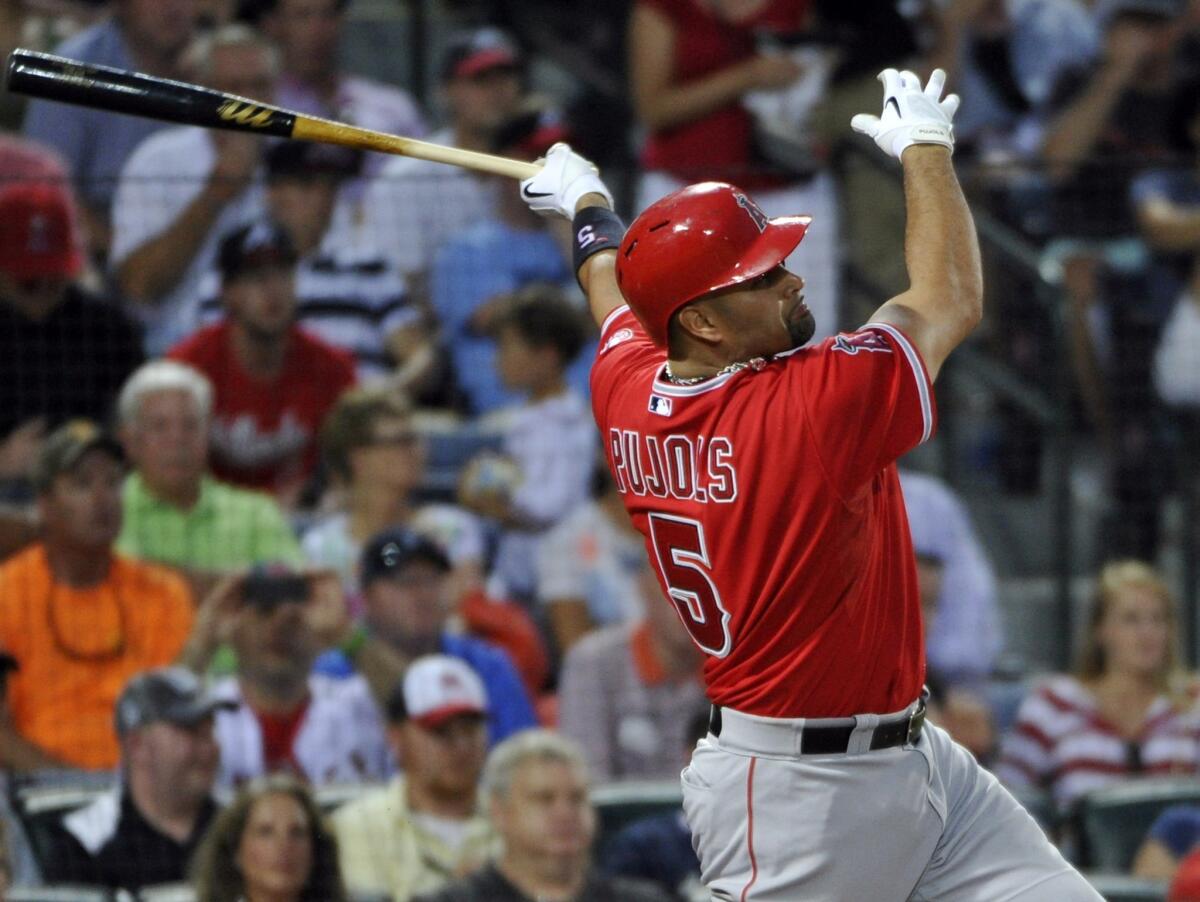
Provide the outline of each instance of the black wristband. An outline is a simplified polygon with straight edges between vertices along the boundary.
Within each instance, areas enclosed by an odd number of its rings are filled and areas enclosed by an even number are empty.
[[[617,249],[625,232],[625,225],[616,213],[604,207],[592,206],[579,211],[573,219],[573,267],[577,276],[585,261],[598,252]]]

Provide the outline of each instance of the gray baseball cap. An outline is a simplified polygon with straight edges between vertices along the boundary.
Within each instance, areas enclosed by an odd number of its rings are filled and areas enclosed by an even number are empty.
[[[192,726],[219,710],[230,710],[237,707],[235,702],[217,699],[210,695],[195,674],[181,666],[149,670],[139,673],[128,682],[117,702],[115,722],[117,735],[123,737],[131,731],[156,722],[163,721],[180,726]]]

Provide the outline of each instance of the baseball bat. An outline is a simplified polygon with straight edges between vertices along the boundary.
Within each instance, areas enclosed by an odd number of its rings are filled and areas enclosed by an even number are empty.
[[[244,97],[178,81],[17,48],[9,56],[5,82],[10,91],[36,97],[176,123],[268,135],[285,138],[342,145],[359,149],[402,155],[519,179],[530,178],[541,169],[536,164],[379,132],[291,111]]]

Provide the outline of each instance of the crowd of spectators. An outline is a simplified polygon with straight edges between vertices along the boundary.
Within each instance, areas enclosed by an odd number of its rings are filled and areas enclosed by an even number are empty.
[[[589,407],[587,373],[597,345],[570,262],[568,227],[531,214],[510,180],[412,159],[210,130],[6,96],[0,110],[0,312],[0,767],[7,784],[2,880],[130,889],[189,882],[201,900],[677,900],[705,898],[682,813],[670,811],[605,835],[588,792],[629,781],[673,782],[708,720],[698,651],[667,600],[605,465]],[[1200,704],[1179,648],[1179,599],[1158,568],[1161,504],[1178,474],[1167,462],[1200,407],[1200,4],[1183,0],[876,0],[855,16],[829,0],[630,0],[624,71],[630,119],[605,140],[638,148],[638,170],[619,178],[628,212],[691,180],[728,179],[751,191],[767,213],[810,213],[814,227],[788,264],[803,276],[820,337],[858,324],[849,271],[886,285],[903,275],[900,181],[846,150],[849,114],[876,106],[879,66],[944,67],[964,103],[955,128],[965,179],[979,207],[1020,233],[1062,283],[1062,310],[1036,309],[1022,279],[997,268],[988,290],[996,321],[983,338],[1017,374],[1039,383],[1049,356],[1069,359],[1076,430],[1102,451],[1109,496],[1079,663],[1071,674],[1027,675],[1019,705],[997,703],[995,678],[1005,647],[1000,579],[962,496],[914,463],[901,471],[925,612],[931,714],[1023,798],[1044,792],[1055,823],[1069,823],[1089,794],[1122,781],[1173,774],[1200,780]],[[361,75],[346,57],[348,0],[28,2],[0,7],[0,47],[26,40],[76,59],[182,79],[370,128],[531,161],[557,141],[595,136],[551,77],[531,35],[500,30],[506,3],[439,42],[428,97]],[[1133,869],[1160,882],[1200,871],[1200,814],[1184,806],[1155,823]],[[1016,494],[1037,489],[1036,428],[1000,404],[999,483]],[[26,788],[102,781],[104,787],[49,820],[24,803]]]

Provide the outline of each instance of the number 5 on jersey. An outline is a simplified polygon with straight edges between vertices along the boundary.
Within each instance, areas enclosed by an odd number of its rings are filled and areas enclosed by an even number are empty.
[[[731,649],[731,638],[728,627],[729,614],[723,605],[719,592],[711,577],[711,567],[702,524],[694,519],[659,513],[649,513],[648,519],[656,566],[669,591],[669,596],[686,628],[701,650],[716,657],[725,657]]]

